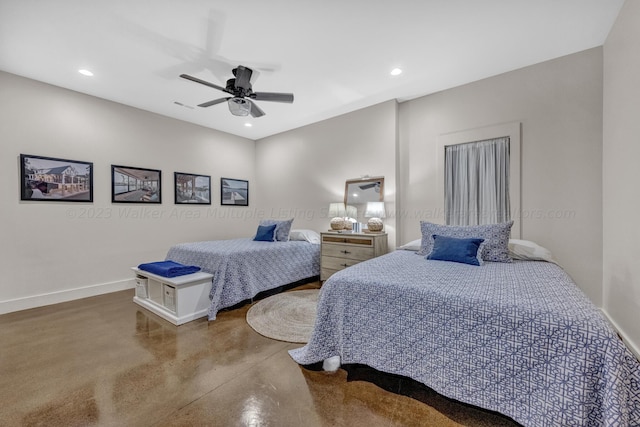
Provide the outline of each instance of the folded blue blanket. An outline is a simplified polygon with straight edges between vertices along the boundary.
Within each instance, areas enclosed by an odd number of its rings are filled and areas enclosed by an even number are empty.
[[[173,261],[168,260],[168,261],[153,262],[140,264],[137,268],[164,277],[175,277],[194,273],[200,271],[201,267],[181,264]]]

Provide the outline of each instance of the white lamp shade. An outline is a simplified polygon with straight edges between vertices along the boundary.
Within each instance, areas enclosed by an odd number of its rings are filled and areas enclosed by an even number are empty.
[[[346,215],[346,211],[344,203],[343,203],[337,202],[339,203],[330,203],[328,214],[329,219],[330,218],[339,217],[345,217]]]
[[[386,216],[385,211],[384,202],[367,202],[366,208],[364,216],[367,218],[385,218]]]

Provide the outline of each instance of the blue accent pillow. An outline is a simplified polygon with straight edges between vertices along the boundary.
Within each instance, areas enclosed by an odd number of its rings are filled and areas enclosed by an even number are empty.
[[[256,235],[253,240],[256,241],[267,241],[271,242],[275,241],[274,237],[274,233],[276,228],[276,224],[266,226],[264,225],[259,225]]]
[[[456,238],[437,235],[433,235],[433,249],[425,258],[429,260],[438,260],[455,262],[478,266],[482,264],[482,259],[479,255],[481,245],[485,239],[477,238]]]

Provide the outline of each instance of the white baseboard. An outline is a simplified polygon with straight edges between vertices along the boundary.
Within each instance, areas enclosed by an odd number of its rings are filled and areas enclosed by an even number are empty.
[[[605,310],[601,308],[601,310],[608,320],[616,330],[623,341],[630,350],[636,357],[640,361],[640,347],[630,339],[614,320],[609,315]]]
[[[135,281],[133,278],[124,280],[102,284],[92,285],[84,287],[31,296],[4,301],[0,301],[0,314],[4,314],[28,309],[50,305],[104,294],[123,290],[135,288]]]

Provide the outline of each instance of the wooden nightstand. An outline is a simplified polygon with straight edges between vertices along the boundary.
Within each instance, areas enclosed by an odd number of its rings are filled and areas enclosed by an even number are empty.
[[[345,268],[387,253],[387,233],[376,234],[372,233],[347,233],[323,232],[321,235],[321,281],[327,280],[332,274]]]

